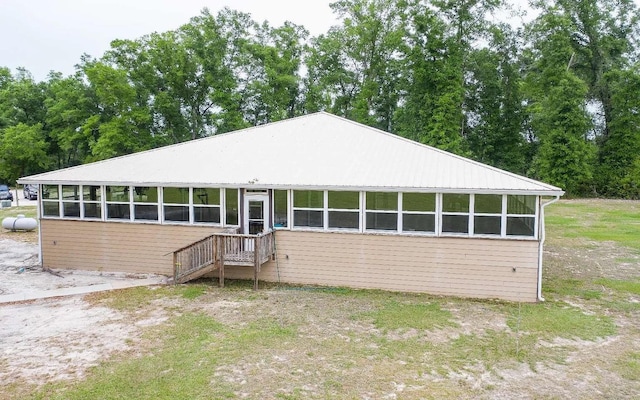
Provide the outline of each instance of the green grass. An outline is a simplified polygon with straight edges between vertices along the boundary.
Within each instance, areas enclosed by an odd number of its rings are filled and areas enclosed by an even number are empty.
[[[640,295],[640,280],[631,280],[631,281],[600,278],[595,281],[595,283],[616,291],[636,295]]]
[[[623,378],[634,381],[640,381],[640,352],[629,352],[620,357],[616,362],[615,366],[617,370]]]
[[[26,217],[36,218],[36,206],[22,206],[18,207],[0,208],[0,221],[6,217],[15,217],[20,214],[22,214]]]
[[[561,201],[550,206],[546,211],[546,224],[549,238],[561,239],[572,238],[585,238],[596,242],[611,241],[640,252],[640,203],[629,201],[608,202],[596,201]]]
[[[435,302],[414,304],[400,303],[396,301],[391,301],[386,303],[377,310],[360,314],[360,318],[372,319],[375,326],[380,329],[396,330],[399,329],[416,329],[429,330],[458,325],[452,319],[452,314],[448,311],[442,310],[439,304]]]
[[[188,313],[175,318],[168,324],[156,329],[149,334],[153,342],[159,343],[159,346],[150,350],[149,354],[139,357],[127,357],[106,362],[93,369],[88,379],[69,386],[62,384],[49,384],[35,396],[36,399],[61,399],[78,400],[91,398],[108,399],[214,399],[234,398],[233,385],[217,379],[215,385],[211,385],[216,368],[222,364],[232,362],[274,346],[296,334],[295,327],[282,327],[277,322],[266,319],[259,320],[241,329],[231,329],[207,315]]]
[[[579,339],[591,341],[613,335],[618,331],[613,319],[607,316],[595,314],[587,314],[582,311],[561,302],[550,302],[543,304],[523,304],[519,308],[513,307],[507,321],[507,325],[514,331],[522,332],[544,340],[552,340],[556,338]]]

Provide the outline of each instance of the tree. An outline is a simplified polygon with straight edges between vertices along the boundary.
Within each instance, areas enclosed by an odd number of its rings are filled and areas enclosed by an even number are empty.
[[[549,13],[540,16],[528,29],[534,39],[531,57],[535,60],[527,77],[526,86],[530,111],[532,115],[531,125],[540,144],[539,150],[534,159],[533,171],[536,177],[563,188],[571,195],[587,194],[592,183],[595,148],[587,141],[588,133],[592,126],[591,120],[586,110],[588,87],[586,83],[576,76],[571,67],[572,50],[569,36],[570,22],[560,13]]]
[[[30,125],[23,123],[18,123],[17,125],[6,128],[0,134],[0,179],[13,183],[20,177],[25,175],[43,171],[47,165],[46,143],[43,136],[42,127],[40,124]]]
[[[525,114],[522,105],[524,99],[520,89],[522,82],[519,67],[518,40],[515,33],[507,24],[492,28],[492,38],[487,47],[474,50],[470,55],[470,70],[471,76],[465,108],[467,111],[469,147],[474,158],[480,161],[503,169],[522,174],[526,173],[526,145],[523,133],[524,118]]]
[[[610,71],[605,78],[611,83],[611,120],[607,139],[602,144],[599,156],[600,160],[597,177],[599,191],[608,196],[640,199],[640,64],[633,69],[622,71]]]

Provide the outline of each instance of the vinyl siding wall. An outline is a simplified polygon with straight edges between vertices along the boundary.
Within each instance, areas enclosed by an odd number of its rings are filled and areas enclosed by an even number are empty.
[[[52,268],[96,270],[101,271],[118,271],[134,273],[150,273],[166,275],[173,275],[172,252],[216,232],[223,230],[218,227],[190,226],[121,223],[93,221],[78,221],[41,219],[42,248],[43,266]]]
[[[496,298],[508,300],[532,302],[536,301],[538,240],[517,240],[413,236],[291,231],[276,231],[277,262],[271,261],[262,266],[258,279],[274,282],[280,281],[289,283],[391,290],[479,298]],[[43,264],[47,267],[172,275],[172,252],[221,229],[213,227],[50,220],[41,220]],[[253,279],[253,269],[249,267],[225,267],[226,278]]]
[[[530,240],[512,240],[429,237],[289,231],[276,231],[277,262],[270,262],[262,266],[259,279],[269,281],[278,281],[278,270],[281,282],[330,286],[344,286],[356,288],[374,288],[397,291],[424,292],[433,294],[480,298],[496,298],[508,300],[532,302],[536,301],[537,279],[538,241]],[[252,268],[228,267],[224,270],[226,277],[252,279]]]

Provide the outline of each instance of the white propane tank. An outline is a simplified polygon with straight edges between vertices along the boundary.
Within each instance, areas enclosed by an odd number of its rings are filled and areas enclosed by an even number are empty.
[[[2,220],[2,227],[9,230],[14,231],[20,230],[25,231],[29,231],[33,230],[37,227],[37,223],[36,219],[32,218],[28,218],[21,214],[16,217],[7,217]]]

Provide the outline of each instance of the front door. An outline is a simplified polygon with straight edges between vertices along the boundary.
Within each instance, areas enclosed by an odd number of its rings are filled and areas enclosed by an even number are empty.
[[[253,234],[257,234],[265,232],[270,229],[270,224],[269,199],[268,195],[262,194],[252,194],[249,193],[245,194],[244,215],[244,224],[243,228],[244,233]]]

